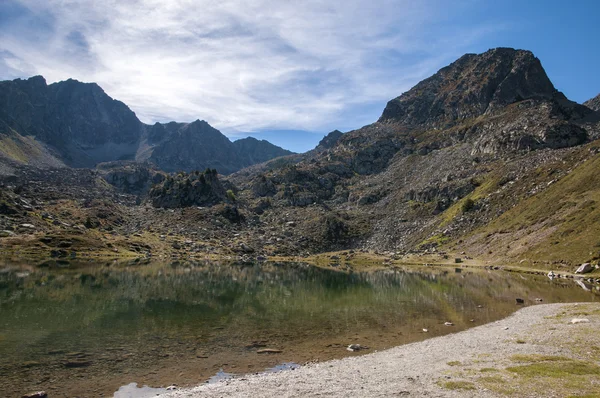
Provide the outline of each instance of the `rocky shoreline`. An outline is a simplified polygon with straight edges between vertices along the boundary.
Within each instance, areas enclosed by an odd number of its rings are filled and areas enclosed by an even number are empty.
[[[505,319],[457,333],[406,345],[362,356],[308,365],[297,369],[271,374],[257,374],[161,395],[160,398],[227,397],[261,396],[266,397],[356,396],[369,397],[396,396],[476,397],[518,396],[523,397],[538,397],[600,394],[600,367],[597,360],[600,337],[595,331],[600,323],[600,303],[582,303],[578,304],[547,304],[524,308]]]

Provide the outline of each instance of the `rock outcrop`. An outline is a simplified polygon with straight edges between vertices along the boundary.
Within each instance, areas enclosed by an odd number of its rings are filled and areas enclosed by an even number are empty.
[[[229,200],[234,200],[234,198],[228,198],[227,191],[219,180],[216,169],[209,169],[204,172],[195,171],[189,174],[182,172],[174,176],[167,176],[162,183],[154,185],[149,192],[148,196],[153,206],[164,208],[177,208],[193,206],[209,206]]]

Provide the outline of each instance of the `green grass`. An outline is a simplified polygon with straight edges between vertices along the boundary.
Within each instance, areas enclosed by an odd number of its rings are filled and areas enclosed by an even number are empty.
[[[518,258],[534,258],[547,261],[561,259],[577,264],[600,256],[600,238],[597,233],[600,228],[600,186],[600,155],[596,155],[581,163],[581,159],[587,152],[587,147],[582,147],[580,152],[576,152],[562,161],[546,166],[542,169],[530,172],[522,182],[531,186],[542,185],[547,187],[533,196],[522,198],[518,204],[485,226],[472,232],[472,236],[488,237],[493,236],[497,238],[488,248],[495,253],[502,253],[508,247],[521,246],[525,249],[517,254]],[[549,186],[546,185],[555,169],[566,169],[573,164],[580,164],[569,173]],[[493,178],[491,176],[468,197],[474,200],[483,193],[494,189]],[[444,213],[442,223],[451,221],[460,211],[462,199]],[[479,237],[479,244],[489,244],[491,240]]]
[[[515,362],[547,362],[566,361],[570,361],[570,359],[565,357],[534,354],[529,355],[523,354],[518,354],[511,356],[511,360]]]
[[[558,378],[564,380],[571,376],[600,375],[600,366],[597,365],[591,362],[579,361],[562,361],[556,362],[553,361],[549,362],[542,362],[506,368],[507,370],[521,376],[530,378],[545,377]]]
[[[476,389],[474,384],[470,382],[464,381],[447,381],[449,382],[445,382],[441,383],[441,386],[446,389],[453,390],[474,390]]]
[[[458,366],[462,365],[460,361],[451,361],[446,364],[449,366]]]
[[[479,372],[484,373],[499,372],[499,370],[494,368],[483,368],[479,370],[481,371]]]

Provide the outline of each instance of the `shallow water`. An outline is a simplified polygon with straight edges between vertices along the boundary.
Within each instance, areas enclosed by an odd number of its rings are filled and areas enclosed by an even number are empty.
[[[66,396],[111,396],[121,387],[133,383],[154,387],[197,385],[221,374],[237,374],[261,371],[291,362],[298,363],[357,355],[455,331],[501,318],[516,310],[515,298],[523,298],[528,306],[540,297],[546,302],[597,301],[596,293],[584,290],[572,281],[493,271],[471,271],[465,268],[461,273],[435,267],[350,274],[295,264],[230,265],[210,263],[192,264],[187,263],[122,265],[112,263],[79,265],[47,263],[41,266],[11,264],[0,266],[0,391],[7,397],[18,397],[28,391],[47,390],[52,398]],[[346,347],[354,343],[369,347],[356,353],[347,352]],[[277,349],[281,353],[259,353],[265,349]],[[454,322],[454,327],[443,326],[446,321]]]

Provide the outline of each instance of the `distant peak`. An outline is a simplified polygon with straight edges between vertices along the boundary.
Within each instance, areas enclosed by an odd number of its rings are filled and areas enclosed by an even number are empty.
[[[30,77],[30,78],[26,80],[33,83],[43,83],[44,85],[46,84],[46,80],[43,76],[39,75],[35,75],[37,76]]]

